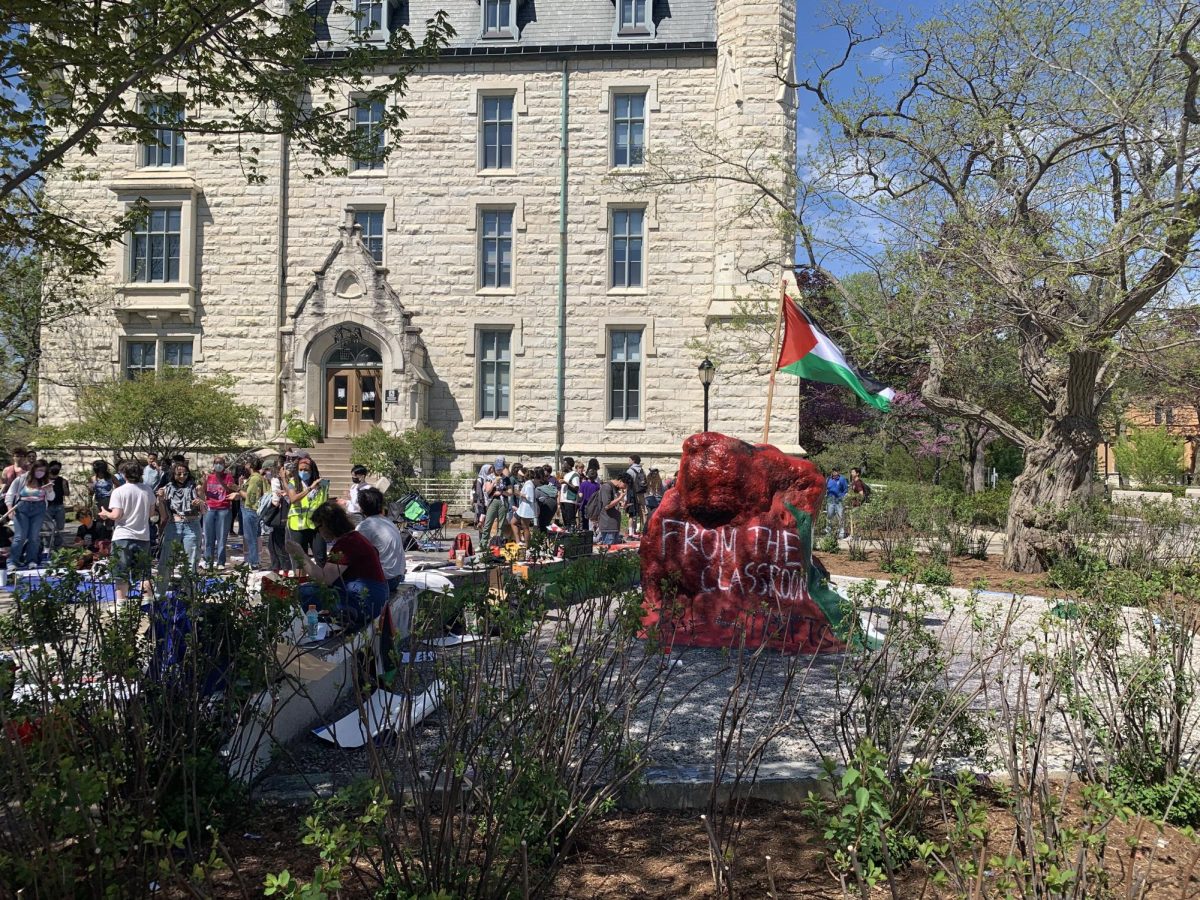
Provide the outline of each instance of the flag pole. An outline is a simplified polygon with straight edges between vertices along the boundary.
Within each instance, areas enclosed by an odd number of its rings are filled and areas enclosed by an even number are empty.
[[[771,417],[779,351],[779,344],[786,294],[786,280],[781,276],[778,310],[772,341],[772,348],[770,360],[771,367],[766,404],[762,439],[761,444],[768,443]]]

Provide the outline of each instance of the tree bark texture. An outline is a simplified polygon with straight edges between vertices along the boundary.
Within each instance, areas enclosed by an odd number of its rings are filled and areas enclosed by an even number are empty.
[[[1005,567],[1018,572],[1045,572],[1058,554],[1071,550],[1071,537],[1065,528],[1064,515],[1073,503],[1086,500],[1094,489],[1093,479],[1096,449],[1101,439],[1101,430],[1094,416],[1070,416],[1048,422],[1040,438],[1025,448],[1025,470],[1014,480],[1006,531]]]

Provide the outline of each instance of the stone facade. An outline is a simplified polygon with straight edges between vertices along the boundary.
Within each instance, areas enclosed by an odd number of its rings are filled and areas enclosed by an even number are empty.
[[[745,215],[748,191],[714,180],[637,192],[637,174],[611,168],[612,95],[623,90],[645,91],[647,154],[672,154],[701,128],[712,128],[734,153],[793,158],[795,124],[793,101],[776,76],[794,42],[794,0],[676,0],[678,22],[661,21],[646,47],[549,47],[546,26],[527,25],[513,43],[518,47],[536,32],[539,52],[481,55],[464,44],[410,78],[403,134],[389,136],[393,152],[383,169],[305,180],[310,164],[280,140],[267,141],[260,152],[266,182],[252,185],[222,156],[194,141],[182,169],[139,170],[134,147],[108,145],[85,163],[93,177],[52,183],[53,198],[99,217],[113,216],[136,197],[183,208],[182,241],[192,248],[175,291],[128,286],[128,249],[115,248],[109,275],[93,286],[95,315],[48,335],[39,410],[47,422],[68,419],[79,382],[122,372],[130,342],[157,342],[160,365],[168,342],[191,339],[197,371],[235,373],[241,400],[258,404],[269,422],[291,409],[322,422],[330,415],[324,363],[338,325],[358,325],[382,359],[383,425],[393,430],[424,423],[443,430],[455,448],[453,468],[467,469],[495,456],[553,459],[556,448],[561,120],[564,78],[568,79],[565,420],[562,453],[617,462],[634,451],[650,461],[677,457],[682,440],[702,426],[697,341],[737,347],[737,336],[721,335],[738,298],[772,291],[790,251],[768,220]],[[729,365],[711,387],[710,428],[755,441],[761,433],[767,374],[760,367]],[[613,421],[609,414],[609,333],[629,329],[642,332],[641,411],[636,421]],[[632,206],[645,209],[645,280],[642,288],[610,289],[610,212]],[[511,414],[504,420],[480,415],[480,332],[491,328],[511,331]],[[512,286],[498,289],[479,288],[480,212],[499,207],[513,212]],[[514,163],[508,171],[479,171],[481,99],[497,92],[514,98]],[[793,450],[797,394],[780,383],[772,436],[784,450]],[[383,211],[383,263],[376,266],[353,224],[355,211]],[[453,21],[466,45],[478,38],[478,4],[457,2],[466,21]],[[609,0],[575,0],[597,22],[616,14]]]

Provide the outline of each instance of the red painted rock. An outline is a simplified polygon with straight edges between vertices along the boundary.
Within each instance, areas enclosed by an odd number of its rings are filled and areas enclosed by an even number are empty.
[[[684,443],[678,480],[656,509],[640,545],[646,630],[656,629],[665,646],[737,647],[744,629],[748,648],[765,644],[787,652],[825,652],[845,649],[835,626],[839,611],[826,601],[829,591],[816,591],[816,574],[811,561],[811,529],[825,490],[825,481],[815,464],[787,456],[773,446],[752,444],[712,432],[691,436]]]

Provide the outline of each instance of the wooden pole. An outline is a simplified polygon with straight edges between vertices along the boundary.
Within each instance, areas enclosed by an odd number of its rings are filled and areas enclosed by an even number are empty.
[[[772,342],[772,348],[770,360],[771,367],[765,413],[762,439],[761,444],[768,443],[771,416],[779,350],[779,344],[784,308],[786,300],[786,280],[781,278],[778,312]]]

